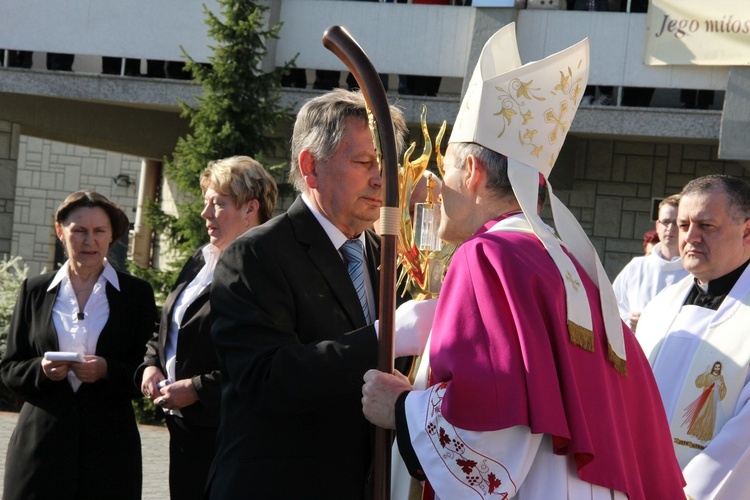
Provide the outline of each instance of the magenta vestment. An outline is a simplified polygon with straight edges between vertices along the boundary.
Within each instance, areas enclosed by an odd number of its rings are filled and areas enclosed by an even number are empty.
[[[433,328],[430,353],[431,385],[450,380],[443,402],[443,415],[453,426],[474,431],[494,431],[524,424],[533,432],[552,435],[556,455],[573,455],[581,480],[627,493],[631,500],[685,498],[682,489],[685,483],[676,460],[663,406],[650,367],[634,337],[624,325],[628,376],[621,376],[607,359],[607,346],[598,291],[579,264],[575,263],[591,304],[596,351],[590,352],[569,342],[564,287],[557,267],[534,233],[489,231],[500,218],[489,222],[457,250],[443,284]]]

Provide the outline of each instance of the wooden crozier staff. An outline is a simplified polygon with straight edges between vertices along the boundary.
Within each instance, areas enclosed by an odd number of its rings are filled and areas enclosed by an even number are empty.
[[[397,239],[400,226],[397,150],[389,106],[384,88],[377,72],[364,51],[352,37],[341,26],[331,26],[324,32],[322,40],[325,47],[336,55],[349,69],[358,83],[371,114],[370,125],[379,158],[384,187],[384,202],[380,217],[381,246],[379,330],[378,369],[391,374],[394,368],[394,345]],[[390,499],[390,460],[393,437],[392,431],[377,427],[375,439],[375,500]]]

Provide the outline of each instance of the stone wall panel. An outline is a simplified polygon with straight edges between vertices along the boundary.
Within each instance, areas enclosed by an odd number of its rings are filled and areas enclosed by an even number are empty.
[[[696,178],[696,176],[691,174],[672,174],[667,177],[666,182],[666,186],[668,191],[673,191],[677,192],[681,191],[684,186],[692,179]]]
[[[644,156],[653,157],[655,145],[653,143],[629,141],[615,141],[615,153],[631,156]]]
[[[653,156],[645,156],[636,155],[632,156],[629,156],[626,162],[625,179],[625,184],[640,183],[650,184],[653,170]]]
[[[17,175],[14,182],[16,199],[9,201],[13,211],[12,235],[8,237],[6,246],[3,241],[4,223],[0,212],[0,252],[9,252],[14,255],[20,255],[29,266],[31,276],[45,269],[52,270],[55,251],[55,236],[53,228],[55,210],[69,193],[82,189],[93,189],[121,205],[130,219],[134,219],[134,211],[137,201],[137,180],[140,170],[141,159],[130,156],[26,136],[21,136],[19,151],[23,152],[23,156],[17,163]],[[128,175],[133,182],[129,187],[115,187],[113,178],[120,174]]]
[[[712,149],[711,145],[705,144],[685,144],[683,148],[683,158],[693,160],[707,160],[712,158]]]
[[[609,196],[598,196],[596,201],[594,221],[594,235],[607,238],[619,236],[620,219],[622,203],[622,199],[617,197]]]
[[[586,158],[586,173],[587,179],[607,181],[611,179],[612,170],[611,166],[613,162],[613,141],[589,140]]]
[[[623,211],[621,217],[620,232],[618,236],[621,238],[631,239],[635,237],[634,232],[634,225],[635,215],[633,212],[629,212]]]

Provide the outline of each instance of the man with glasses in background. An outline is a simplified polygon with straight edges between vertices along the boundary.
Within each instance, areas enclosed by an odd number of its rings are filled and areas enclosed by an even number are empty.
[[[643,308],[664,288],[679,281],[689,274],[684,269],[680,258],[678,246],[678,231],[676,221],[680,195],[671,195],[660,202],[658,212],[658,218],[654,225],[659,237],[659,242],[649,255],[636,257],[624,267],[613,283],[615,294],[617,298],[620,315],[624,322],[635,332]]]

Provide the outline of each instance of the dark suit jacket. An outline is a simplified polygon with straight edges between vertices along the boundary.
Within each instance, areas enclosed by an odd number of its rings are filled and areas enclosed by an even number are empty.
[[[154,328],[156,313],[153,291],[145,281],[118,272],[120,292],[108,283],[105,289],[111,314],[97,341],[96,354],[107,360],[108,376],[94,383],[83,383],[75,393],[67,381],[52,381],[42,376],[41,359],[46,351],[59,351],[59,343],[52,319],[52,308],[60,287],[47,291],[55,272],[27,279],[22,285],[11,322],[6,352],[0,364],[0,375],[4,384],[25,401],[8,447],[3,499],[57,498],[141,498],[141,457],[140,440],[130,399],[141,395],[133,383],[133,373],[143,357],[144,345]]]
[[[361,306],[342,258],[307,206],[299,197],[285,214],[245,233],[225,249],[215,272],[210,296],[213,320],[212,332],[222,371],[222,404],[217,453],[209,480],[210,498],[296,498],[355,499],[364,497],[371,459],[370,425],[362,415],[361,396],[364,372],[377,365],[377,340],[373,325],[366,325]],[[379,238],[369,231],[366,235],[367,264],[376,298],[378,293]]]
[[[178,334],[175,374],[177,380],[190,378],[198,395],[199,401],[180,410],[185,421],[193,425],[209,427],[218,427],[219,422],[220,388],[220,372],[211,335],[209,288],[205,288],[186,309]],[[161,321],[157,330],[146,346],[146,354],[135,375],[135,384],[140,387],[144,369],[149,366],[157,366],[166,377],[166,361],[165,356],[168,331],[175,303],[178,297],[200,271],[205,263],[201,248],[190,257],[181,271],[172,290],[165,301],[162,312]]]

